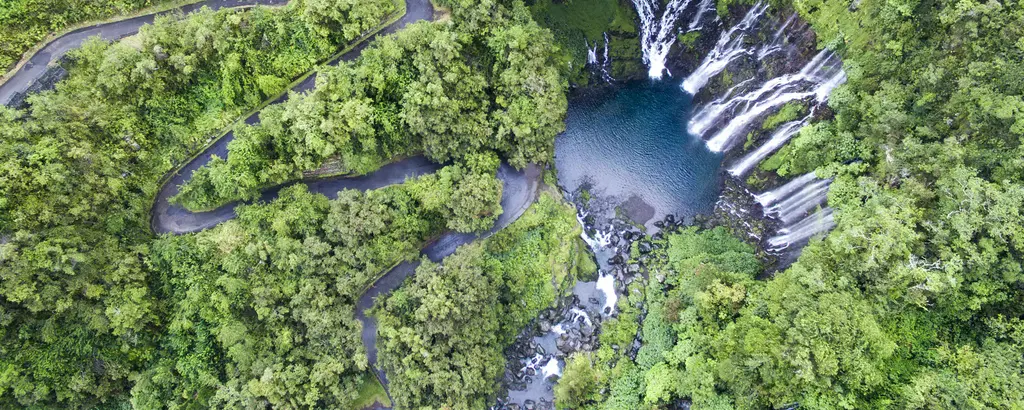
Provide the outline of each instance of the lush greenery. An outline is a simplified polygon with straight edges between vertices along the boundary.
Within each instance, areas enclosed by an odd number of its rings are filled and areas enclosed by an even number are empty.
[[[452,165],[435,174],[367,193],[351,190],[341,192],[335,201],[307,192],[304,184],[286,188],[272,204],[238,207],[238,218],[196,235],[170,236],[154,242],[148,262],[162,285],[154,290],[167,315],[165,332],[158,342],[154,363],[138,377],[132,392],[132,405],[143,408],[206,406],[217,407],[350,408],[365,383],[377,383],[362,377],[369,367],[360,336],[361,326],[354,316],[354,303],[372,281],[400,261],[416,258],[423,243],[455,222],[461,227],[458,194],[465,184],[475,184],[463,168]],[[500,188],[485,199],[500,212]],[[494,166],[488,174],[476,174],[494,181]]]
[[[58,32],[81,22],[125,14],[149,6],[171,2],[171,0],[87,0],[42,1],[31,0],[6,0],[0,7],[0,65],[6,72],[21,59],[22,55],[51,33]]]
[[[414,255],[424,238],[443,229],[476,230],[501,213],[496,201],[502,190],[491,175],[498,159],[484,150],[426,182],[365,195],[347,193],[332,203],[294,187],[276,203],[243,208],[239,220],[195,236],[154,240],[149,230],[149,211],[163,175],[199,150],[216,131],[285,89],[287,84],[360,34],[378,25],[395,7],[390,0],[354,2],[291,2],[288,7],[211,12],[161,19],[132,38],[112,44],[93,41],[71,54],[70,76],[53,91],[30,96],[28,110],[0,109],[0,355],[0,408],[89,407],[133,400],[137,406],[245,406],[302,407],[322,403],[347,404],[356,398],[365,365],[351,318],[351,295],[395,261]],[[522,85],[510,74],[494,90],[509,110],[527,116],[532,96],[500,91]],[[494,29],[474,44],[513,39],[519,25],[506,25],[511,33]],[[551,73],[546,67],[529,66],[534,72]],[[525,131],[510,128],[504,138]],[[558,116],[557,106],[543,114]],[[549,140],[536,149],[551,150]],[[473,77],[478,65],[463,74]],[[526,145],[521,155],[532,155]]]
[[[228,158],[215,160],[195,173],[175,200],[189,209],[208,209],[238,199],[254,199],[262,188],[295,179],[333,159],[340,172],[363,173],[373,170],[393,158],[421,151],[437,162],[464,158],[480,151],[498,151],[514,166],[521,167],[530,162],[548,162],[553,156],[555,135],[565,129],[562,120],[566,112],[565,81],[556,61],[550,33],[534,24],[521,5],[468,2],[454,7],[455,18],[447,24],[421,22],[374,43],[356,61],[320,71],[316,89],[308,95],[294,95],[286,102],[262,111],[260,125],[241,127],[230,145]]]
[[[595,48],[602,54],[605,40],[604,34],[608,33],[609,45],[609,56],[611,60],[611,75],[616,78],[626,78],[644,72],[641,59],[641,52],[635,13],[632,3],[628,0],[587,0],[583,1],[535,0],[530,6],[530,10],[537,22],[552,31],[563,52],[563,57],[572,68],[570,79],[574,84],[585,85],[590,81],[586,70],[588,47]]]
[[[1024,248],[1024,169],[1022,141],[1024,134],[1024,45],[1024,10],[1019,3],[930,1],[912,2],[796,0],[793,6],[813,25],[821,44],[834,47],[841,53],[850,80],[831,95],[829,117],[808,127],[764,166],[786,177],[816,170],[819,176],[834,178],[828,204],[836,209],[837,227],[823,240],[812,242],[794,265],[766,280],[754,279],[760,270],[752,249],[720,231],[688,231],[668,238],[667,262],[651,274],[665,276],[665,283],[652,279],[643,295],[649,310],[642,326],[644,346],[634,362],[622,357],[612,364],[593,357],[598,375],[572,361],[564,377],[575,387],[558,390],[562,401],[595,408],[665,407],[685,398],[701,408],[784,408],[798,404],[802,408],[1021,408],[1024,404],[1024,276],[1021,265]],[[799,114],[782,112],[772,122]]]
[[[490,406],[504,370],[503,350],[526,325],[543,309],[552,305],[559,291],[576,277],[578,268],[592,265],[577,263],[578,258],[588,258],[575,215],[575,210],[549,193],[543,193],[537,201],[519,220],[484,241],[463,246],[439,264],[424,260],[413,277],[378,305],[380,359],[390,381],[390,390],[397,406],[401,408],[435,407],[457,409],[480,409]]]

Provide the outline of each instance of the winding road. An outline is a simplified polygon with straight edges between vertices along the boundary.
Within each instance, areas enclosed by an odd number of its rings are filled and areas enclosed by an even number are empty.
[[[208,229],[237,216],[235,208],[239,203],[235,202],[208,212],[191,212],[167,201],[178,193],[178,186],[187,182],[195,171],[205,165],[215,156],[228,158],[228,145],[234,138],[233,130],[215,141],[190,162],[171,173],[157,195],[151,213],[151,228],[155,234],[184,234]],[[423,248],[422,253],[429,259],[438,263],[460,246],[491,235],[517,220],[536,199],[542,178],[542,168],[532,164],[520,171],[503,162],[496,176],[504,183],[501,204],[503,212],[490,230],[482,234],[446,233]],[[115,40],[137,32],[142,25],[152,22],[157,15],[173,12],[164,12],[76,30],[48,44],[0,88],[0,101],[9,102],[12,96],[24,92],[47,71],[48,65],[90,37],[98,35],[107,40]],[[343,189],[371,190],[402,182],[407,178],[436,172],[440,167],[420,155],[389,164],[372,173],[357,177],[337,177],[307,180],[268,189],[261,196],[261,202],[275,199],[282,187],[298,183],[306,184],[311,192],[321,193],[332,199]],[[377,297],[387,294],[402,284],[406,278],[414,273],[419,261],[401,263],[377,279],[358,300],[356,315],[363,325],[361,336],[367,350],[369,361],[389,396],[387,377],[377,365],[377,324],[375,319],[366,315],[366,310],[372,308]],[[357,58],[365,47],[378,36],[394,33],[412,22],[434,19],[434,11],[430,0],[406,0],[406,15],[360,43],[349,51],[328,63],[332,65]],[[176,9],[187,13],[208,5],[212,8],[284,4],[288,0],[210,0]],[[304,93],[314,87],[316,76],[314,72],[290,90]],[[260,121],[258,112],[244,119],[247,124],[255,124]],[[289,98],[287,93],[272,102],[279,103]]]
[[[235,202],[209,212],[193,213],[167,201],[178,193],[178,187],[190,179],[194,171],[207,164],[214,155],[225,159],[228,155],[228,144],[235,138],[232,130],[208,147],[189,163],[175,171],[159,191],[151,215],[151,228],[156,233],[170,233],[179,234],[193,232],[209,228],[235,217]],[[347,188],[354,189],[374,189],[402,181],[406,178],[436,171],[438,167],[422,158],[411,158],[382,168],[375,172],[358,178],[330,178],[306,182],[312,192],[320,192],[334,199],[339,190]],[[334,65],[341,61],[350,61],[358,57],[364,48],[377,37],[393,33],[416,21],[433,19],[434,10],[429,0],[406,0],[406,14],[398,20],[328,63]],[[315,86],[316,72],[295,85],[290,91],[307,92]],[[272,188],[263,194],[262,199],[273,199],[281,188]],[[246,117],[245,123],[251,125],[259,122],[259,112]],[[288,100],[290,93],[286,93],[272,102],[279,103]]]
[[[143,25],[150,24],[159,16],[178,12],[191,13],[205,6],[215,10],[223,8],[263,5],[273,6],[286,4],[289,0],[206,0],[166,11],[113,22],[86,27],[72,31],[48,43],[37,52],[10,78],[0,86],[0,103],[7,105],[19,95],[27,92],[33,84],[47,72],[51,64],[59,60],[68,52],[79,47],[89,38],[96,36],[108,41],[117,40],[137,33]]]
[[[458,247],[478,239],[489,237],[517,220],[537,198],[542,178],[542,167],[530,163],[524,170],[516,170],[503,162],[498,171],[498,177],[503,183],[501,204],[503,211],[490,230],[480,235],[450,232],[445,234],[425,247],[422,252],[430,261],[437,262],[454,253]],[[387,294],[401,285],[406,278],[414,273],[420,262],[415,261],[401,263],[375,281],[359,299],[356,306],[356,315],[363,325],[361,337],[366,348],[369,362],[373,367],[390,398],[387,377],[381,368],[376,365],[378,353],[376,344],[377,334],[377,324],[375,318],[366,315],[366,310],[372,308],[378,296]]]

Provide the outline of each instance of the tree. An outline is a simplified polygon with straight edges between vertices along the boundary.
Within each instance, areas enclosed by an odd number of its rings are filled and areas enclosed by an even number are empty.
[[[602,382],[602,375],[595,367],[589,353],[581,353],[577,352],[568,358],[562,376],[558,381],[554,391],[556,407],[560,409],[578,409],[593,401],[598,395],[598,390]]]

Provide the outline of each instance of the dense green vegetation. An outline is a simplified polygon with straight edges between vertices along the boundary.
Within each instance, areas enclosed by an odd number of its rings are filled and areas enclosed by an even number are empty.
[[[416,257],[425,241],[450,226],[468,226],[461,216],[474,213],[460,209],[459,193],[465,184],[475,184],[462,168],[451,165],[432,175],[367,193],[349,190],[341,192],[335,201],[307,192],[304,184],[286,188],[272,204],[239,207],[238,218],[196,235],[168,236],[155,242],[148,261],[162,284],[154,291],[168,314],[166,332],[159,340],[154,365],[139,375],[132,393],[133,406],[145,408],[200,406],[300,408],[312,407],[349,408],[366,381],[362,376],[369,368],[360,336],[361,326],[354,316],[355,301],[376,278],[398,262]],[[484,200],[500,214],[500,186]],[[487,174],[475,174],[494,182],[497,160]]]
[[[842,54],[849,79],[829,101],[833,116],[808,127],[762,167],[788,177],[817,169],[818,176],[834,178],[828,204],[837,209],[837,226],[825,239],[811,243],[793,266],[767,280],[754,280],[760,269],[752,249],[721,231],[686,231],[668,238],[665,264],[651,273],[665,277],[664,283],[651,279],[643,294],[649,310],[642,327],[644,345],[634,362],[627,358],[577,357],[571,360],[557,393],[562,406],[577,408],[660,408],[687,398],[698,408],[878,408],[1019,408],[1024,405],[1024,282],[1021,263],[1024,246],[1024,189],[1021,157],[1024,132],[1024,84],[1022,80],[1024,9],[1018,3],[910,2],[796,0],[793,5],[813,26],[821,44],[835,47]],[[797,117],[798,113],[782,110],[770,122]],[[612,334],[603,334],[601,342],[619,340]],[[592,360],[597,373],[579,363]]]
[[[635,21],[636,15],[629,0],[597,0],[579,1],[537,0],[530,5],[530,11],[538,23],[551,30],[563,52],[563,56],[571,68],[570,80],[576,85],[586,85],[589,81],[585,68],[587,61],[587,46],[603,48],[604,42],[604,32],[609,34],[609,56],[612,61],[611,75],[616,78],[625,78],[643,72],[637,26]]]
[[[22,55],[51,33],[58,32],[82,22],[126,14],[142,8],[172,1],[173,0],[64,0],[60,1],[18,0],[7,0],[0,4],[0,65],[6,72],[21,59]]]
[[[0,109],[0,235],[5,239],[0,252],[0,323],[4,329],[0,335],[0,407],[61,405],[78,406],[105,400],[126,390],[131,376],[151,359],[163,320],[161,306],[154,298],[155,274],[147,264],[150,238],[148,214],[162,175],[205,143],[206,136],[267,96],[280,92],[288,81],[339,47],[303,19],[306,9],[297,5],[284,8],[256,8],[245,11],[200,12],[185,19],[162,19],[129,42],[107,44],[94,40],[75,52],[69,78],[52,91],[29,97],[30,110]],[[377,25],[394,5],[386,1],[363,3],[370,19],[351,22],[361,27]]]
[[[332,158],[341,173],[367,173],[396,157],[422,151],[433,160],[442,162],[486,151],[498,151],[514,166],[521,167],[530,162],[545,162],[553,158],[554,136],[564,129],[563,119],[566,109],[565,82],[556,61],[550,33],[536,25],[522,9],[494,4],[469,4],[455,7],[453,24],[418,23],[377,42],[354,62],[322,70],[315,91],[262,111],[260,125],[240,127],[230,145],[228,158],[213,161],[197,172],[175,200],[189,209],[208,209],[238,199],[254,199],[263,187],[301,178],[303,172],[318,169]]]
[[[70,76],[53,91],[31,96],[27,110],[0,109],[0,408],[348,408],[381,393],[369,370],[353,305],[365,288],[397,262],[417,259],[422,244],[444,231],[482,232],[500,215],[501,184],[493,176],[501,159],[517,166],[550,160],[566,109],[567,76],[582,81],[581,42],[610,30],[616,74],[638,69],[635,25],[626,0],[548,1],[448,0],[450,21],[418,24],[372,44],[357,61],[321,70],[315,90],[264,110],[261,125],[239,127],[228,158],[212,162],[184,187],[178,201],[193,209],[211,208],[234,199],[252,199],[266,186],[292,181],[330,162],[342,173],[363,174],[399,157],[421,152],[448,165],[437,173],[371,192],[345,191],[332,201],[301,186],[286,187],[275,201],[239,207],[238,218],[198,234],[153,238],[147,217],[162,176],[204,147],[224,126],[285,90],[288,84],[395,12],[391,0],[345,2],[305,0],[284,7],[199,13],[165,18],[123,43],[90,42],[71,55]],[[840,51],[850,80],[830,97],[830,111],[760,167],[786,177],[812,171],[834,179],[828,204],[837,209],[835,231],[808,246],[795,265],[765,280],[754,249],[721,229],[685,229],[656,242],[648,278],[631,283],[612,318],[602,324],[598,351],[570,357],[555,393],[559,409],[667,408],[688,399],[698,408],[1024,408],[1024,299],[1024,9],[1018,2],[793,0],[793,6],[816,30],[819,42]],[[504,367],[502,350],[588,266],[574,210],[546,192],[519,221],[488,238],[463,247],[439,264],[424,261],[412,278],[378,305],[380,355],[397,407],[480,409],[492,403]],[[35,16],[40,3],[14,0],[0,7],[0,62],[9,61],[49,30],[150,4],[142,1],[62,2]],[[764,129],[804,115],[794,104],[765,120]],[[644,342],[634,360],[625,353],[639,332]],[[749,0],[722,0],[718,13]]]
[[[131,400],[138,406],[245,406],[302,407],[331,403],[343,407],[357,397],[365,366],[351,313],[352,295],[396,261],[414,255],[424,238],[446,228],[467,231],[483,228],[499,214],[500,184],[491,176],[498,159],[482,148],[479,155],[460,154],[464,164],[449,168],[420,189],[398,188],[365,195],[350,193],[330,202],[292,187],[278,202],[241,209],[239,220],[198,235],[152,240],[147,216],[163,175],[198,151],[216,131],[285,89],[288,83],[396,10],[390,0],[356,2],[292,2],[288,7],[199,13],[160,20],[131,39],[109,45],[95,40],[73,53],[69,77],[53,91],[30,96],[28,110],[0,109],[0,357],[0,407],[88,407]],[[526,39],[545,38],[526,18],[515,24],[489,9],[465,15],[472,24],[495,24],[462,53],[466,60],[494,62],[462,66],[460,75],[478,79],[485,67],[495,102],[489,113],[506,113],[493,121],[507,125],[486,136],[507,141],[545,136],[544,140],[504,151],[519,163],[550,155],[554,130],[532,133],[533,107],[541,107],[553,127],[560,127],[564,109],[563,82],[545,58],[529,59],[512,51],[537,52]],[[484,45],[510,48],[499,62],[483,53]],[[422,26],[419,33],[437,30],[459,38],[462,29]],[[459,149],[461,142],[450,138],[439,143],[438,152]],[[433,58],[410,51],[403,55],[411,60]],[[389,53],[382,45],[370,53]],[[538,76],[514,75],[525,70]]]
[[[577,275],[592,273],[576,271],[586,263],[574,263],[577,259],[588,258],[573,208],[548,193],[543,193],[537,202],[517,221],[488,239],[465,246],[439,264],[424,261],[412,278],[378,305],[380,359],[390,381],[390,390],[397,406],[401,408],[481,409],[491,405],[505,367],[503,352],[521,330],[543,309],[551,306],[561,289],[565,289]]]

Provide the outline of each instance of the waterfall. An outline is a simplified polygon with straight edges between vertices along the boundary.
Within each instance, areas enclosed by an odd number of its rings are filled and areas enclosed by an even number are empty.
[[[607,33],[603,33],[604,43],[602,56],[603,60],[599,61],[598,56],[598,45],[596,41],[592,47],[587,39],[584,39],[586,48],[588,53],[587,62],[587,66],[596,66],[600,73],[603,80],[610,82],[614,80],[610,74],[610,65],[611,61],[609,55],[609,39]]]
[[[783,33],[796,18],[797,14],[793,14],[777,29],[773,35],[772,40],[758,52],[758,60],[762,60],[772,53],[782,50],[782,45],[784,38]]]
[[[640,34],[644,62],[649,66],[649,77],[653,79],[661,79],[666,69],[666,60],[669,52],[676,39],[675,25],[681,13],[689,5],[690,0],[670,0],[661,11],[662,0],[632,0],[641,21]],[[660,19],[656,17],[660,10]]]
[[[819,233],[824,232],[832,228],[835,224],[833,216],[833,210],[830,208],[825,208],[817,212],[808,216],[796,224],[782,229],[778,233],[778,235],[771,238],[767,241],[773,250],[782,250],[793,244],[806,240]]]
[[[784,75],[770,80],[757,89],[731,99],[722,103],[709,105],[694,117],[688,125],[690,132],[696,135],[701,135],[722,118],[727,111],[734,111],[738,113],[707,141],[708,148],[716,152],[722,152],[729,148],[739,134],[747,129],[760,116],[789,102],[814,97],[819,103],[824,101],[832,90],[844,81],[846,77],[833,53],[823,50],[797,73]],[[703,114],[704,110],[709,110],[711,114]]]
[[[745,33],[767,9],[768,5],[758,2],[748,12],[740,22],[721,35],[715,46],[704,59],[699,67],[682,82],[682,89],[694,96],[714,76],[724,70],[729,63],[744,54],[749,54],[753,51],[746,48],[744,43]]]
[[[585,37],[585,46],[588,52],[587,65],[598,64],[597,55],[597,43],[594,44],[593,49],[590,45],[587,39]]]
[[[742,105],[741,112],[749,109],[751,104],[759,100],[765,95],[771,92],[776,92],[789,89],[803,79],[807,70],[819,66],[824,58],[826,52],[822,51],[817,55],[798,73],[785,75],[771,79],[757,89],[735,97],[731,97],[734,90],[752,79],[745,81],[730,89],[720,98],[700,109],[691,119],[688,124],[688,131],[694,135],[701,136],[709,129],[723,119],[723,115]]]
[[[773,214],[781,221],[786,224],[792,223],[804,216],[810,210],[826,201],[830,180],[821,180],[810,184],[796,194],[768,208],[765,213]]]
[[[562,372],[557,358],[552,357],[548,360],[546,364],[540,368],[542,374],[546,378],[554,376],[558,377],[561,376]]]
[[[605,298],[605,303],[602,312],[609,316],[614,311],[618,300],[618,295],[616,294],[614,281],[615,279],[613,274],[601,272],[601,273],[597,281],[596,288],[604,294]]]
[[[615,80],[610,76],[611,61],[609,55],[609,39],[606,31],[603,35],[605,43],[604,45],[603,54],[602,72],[606,81],[610,81]]]
[[[813,171],[794,179],[780,187],[754,196],[764,209],[764,213],[777,219],[784,225],[778,231],[775,236],[769,239],[768,244],[774,250],[784,249],[790,245],[810,238],[814,235],[826,231],[834,226],[832,217],[833,209],[826,207],[807,216],[807,213],[826,202],[830,180],[817,179]]]
[[[688,31],[695,31],[701,29],[700,23],[703,15],[715,8],[715,0],[701,0],[698,6],[698,10],[694,15],[688,26]]]
[[[763,144],[750,153],[745,156],[728,170],[730,174],[736,177],[742,177],[743,175],[769,155],[773,153],[783,145],[791,138],[798,133],[801,128],[807,123],[809,116],[801,120],[788,122],[779,126],[773,133],[767,142]]]
[[[781,198],[785,197],[802,188],[817,178],[814,172],[810,172],[795,178],[782,186],[773,190],[765,192],[761,194],[755,195],[755,200],[765,207],[769,206]]]

